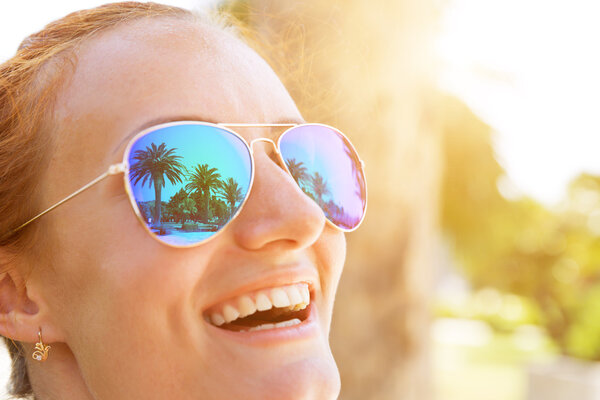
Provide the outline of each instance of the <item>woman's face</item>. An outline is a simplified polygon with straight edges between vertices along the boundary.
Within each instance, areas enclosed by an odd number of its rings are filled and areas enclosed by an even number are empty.
[[[280,167],[271,144],[260,142],[254,145],[256,172],[251,194],[240,215],[215,239],[192,249],[171,248],[151,238],[134,215],[120,175],[112,176],[48,214],[44,223],[50,231],[45,265],[36,267],[32,281],[41,282],[41,292],[59,343],[52,343],[50,359],[38,368],[50,368],[51,362],[76,365],[86,389],[97,399],[313,399],[335,398],[339,390],[339,376],[328,343],[333,301],[345,257],[345,236],[328,225],[318,205],[301,192],[291,177]],[[129,134],[158,119],[192,119],[220,122],[252,122],[301,121],[301,117],[291,98],[269,67],[253,52],[233,38],[215,29],[168,19],[140,21],[105,32],[85,43],[78,53],[76,69],[59,94],[54,114],[58,128],[51,163],[44,175],[42,189],[44,203],[51,204],[80,187],[122,159]],[[247,294],[255,300],[258,293],[300,282],[308,284],[313,319],[291,328],[234,333],[207,322],[208,313]],[[238,128],[239,134],[249,141],[257,137],[276,139],[280,131],[268,128]]]

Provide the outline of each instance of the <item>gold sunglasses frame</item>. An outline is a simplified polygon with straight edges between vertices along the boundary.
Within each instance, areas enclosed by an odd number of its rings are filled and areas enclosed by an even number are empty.
[[[130,139],[125,149],[122,162],[110,165],[106,171],[85,185],[11,231],[8,236],[10,236],[36,220],[109,176],[123,173],[124,186],[134,212],[142,226],[152,238],[167,246],[178,248],[186,248],[195,247],[205,243],[216,237],[239,215],[250,195],[254,180],[255,168],[253,145],[258,142],[266,142],[272,144],[279,159],[288,174],[292,175],[287,166],[280,151],[280,142],[287,132],[302,126],[321,126],[333,130],[344,138],[358,158],[360,166],[360,171],[365,182],[365,204],[363,214],[357,225],[351,229],[344,229],[337,226],[325,216],[326,220],[329,225],[342,232],[351,232],[357,229],[362,223],[366,214],[368,197],[364,162],[359,156],[351,141],[339,130],[326,124],[314,123],[290,124],[284,123],[265,124],[255,123],[213,123],[201,121],[183,120],[154,125],[140,131]],[[139,210],[128,180],[129,169],[128,156],[133,145],[139,137],[156,130],[179,125],[191,125],[212,126],[227,131],[240,139],[248,149],[252,168],[249,188],[243,200],[235,213],[215,234],[196,243],[185,245],[178,245],[165,242],[148,227]],[[276,144],[272,139],[262,137],[253,139],[249,142],[230,127],[250,128],[255,127],[261,128],[282,127],[287,129],[280,134]]]

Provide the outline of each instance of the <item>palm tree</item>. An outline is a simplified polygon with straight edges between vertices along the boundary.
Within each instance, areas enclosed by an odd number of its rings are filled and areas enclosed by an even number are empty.
[[[189,216],[197,212],[196,204],[194,200],[190,198],[185,198],[178,206],[179,209],[183,215],[182,222],[182,230],[183,228],[185,223]]]
[[[304,166],[303,162],[298,162],[293,158],[286,160],[286,164],[289,171],[293,178],[299,185],[306,180],[308,176],[306,167]]]
[[[220,179],[221,175],[218,173],[216,168],[209,168],[208,164],[198,164],[188,176],[189,183],[185,187],[189,194],[195,192],[201,193],[204,199],[204,208],[207,221],[209,217],[209,203],[211,191],[219,187],[221,182]]]
[[[161,191],[165,184],[165,176],[174,185],[176,182],[183,183],[182,178],[186,170],[185,166],[178,161],[181,157],[174,154],[175,148],[167,149],[164,142],[157,147],[155,143],[151,143],[150,147],[146,146],[146,150],[136,150],[133,159],[137,161],[130,167],[130,178],[135,186],[142,179],[142,188],[148,180],[148,187],[154,185],[155,191],[154,214],[154,225],[159,226],[161,222]]]
[[[242,192],[242,189],[234,179],[230,177],[226,181],[221,183],[220,187],[218,188],[219,196],[229,204],[229,214],[230,218],[233,215],[235,208],[237,202],[243,200],[244,196]]]
[[[325,179],[320,175],[318,171],[313,174],[315,175],[310,176],[310,185],[311,189],[315,196],[319,205],[323,208],[324,204],[323,200],[323,196],[329,194],[330,190],[329,191],[328,185]]]

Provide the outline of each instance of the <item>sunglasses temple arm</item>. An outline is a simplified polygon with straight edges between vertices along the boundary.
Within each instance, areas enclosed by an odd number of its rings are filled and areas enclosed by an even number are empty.
[[[101,181],[108,176],[113,175],[120,173],[125,172],[125,165],[122,163],[110,165],[108,170],[90,182],[71,194],[27,221],[15,229],[13,229],[9,234],[13,234],[20,230],[32,222],[74,197],[96,184]]]

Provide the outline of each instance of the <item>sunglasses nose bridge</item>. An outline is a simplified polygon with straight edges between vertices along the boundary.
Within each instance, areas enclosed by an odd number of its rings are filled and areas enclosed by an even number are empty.
[[[279,149],[278,149],[276,144],[273,140],[266,138],[258,138],[254,139],[250,142],[249,147],[252,154],[254,153],[254,144],[258,142],[263,142],[270,143],[273,147],[276,153],[279,154]]]

